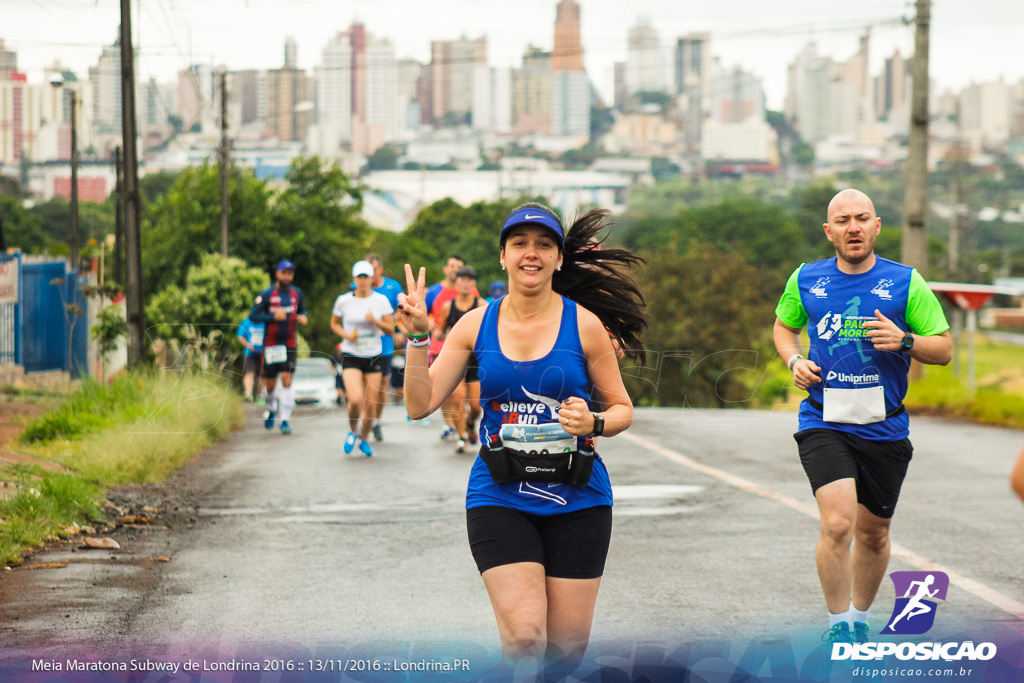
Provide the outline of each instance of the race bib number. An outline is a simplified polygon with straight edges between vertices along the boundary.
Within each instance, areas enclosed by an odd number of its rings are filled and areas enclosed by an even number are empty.
[[[272,364],[283,363],[287,361],[287,347],[284,345],[273,345],[265,348],[264,355],[265,364]]]
[[[524,455],[550,455],[573,452],[576,448],[576,437],[569,434],[557,423],[537,425],[527,425],[509,424],[503,425],[500,431],[500,439],[506,449],[517,451]]]
[[[824,388],[823,409],[823,421],[830,422],[852,424],[869,424],[883,421],[886,417],[886,413],[883,387],[879,385],[874,387],[858,388]]]
[[[372,333],[361,333],[357,338],[355,345],[356,353],[367,353],[376,351],[379,347],[378,336]]]
[[[264,328],[260,327],[258,328],[252,328],[250,334],[250,343],[254,346],[258,347],[263,345],[264,339]]]

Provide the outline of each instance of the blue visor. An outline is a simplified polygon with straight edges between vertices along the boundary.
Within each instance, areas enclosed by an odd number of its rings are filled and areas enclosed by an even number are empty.
[[[277,265],[277,271],[295,270],[295,265],[289,260],[281,260]]]
[[[517,210],[512,213],[505,222],[501,232],[501,239],[503,239],[509,230],[520,225],[533,224],[548,228],[556,235],[560,249],[564,251],[564,233],[560,221],[550,213],[542,209],[530,207]]]

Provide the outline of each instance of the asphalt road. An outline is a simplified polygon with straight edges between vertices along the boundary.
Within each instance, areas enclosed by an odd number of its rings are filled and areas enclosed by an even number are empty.
[[[440,422],[420,426],[406,421],[401,407],[390,407],[385,416],[385,439],[372,458],[341,453],[346,424],[340,410],[299,409],[291,437],[264,430],[254,409],[249,426],[200,458],[168,485],[172,493],[153,487],[131,493],[140,505],[149,494],[162,501],[170,529],[119,530],[120,551],[82,551],[65,544],[31,561],[68,563],[64,569],[15,570],[0,578],[0,639],[8,651],[92,652],[156,648],[170,658],[197,651],[235,653],[240,646],[289,649],[418,647],[420,651],[496,653],[498,637],[489,602],[469,551],[464,524],[465,485],[472,458],[439,441]],[[794,413],[646,408],[626,435],[601,440],[600,449],[611,474],[616,501],[612,545],[594,619],[593,642],[673,643],[742,638],[769,641],[790,634],[819,634],[827,623],[812,555],[817,533],[812,498],[791,437],[797,421]],[[1010,629],[1024,635],[1024,506],[1008,491],[1007,476],[1024,440],[1023,432],[912,418],[914,457],[892,529],[897,549],[889,570],[946,569],[955,579],[935,631]],[[883,622],[893,606],[893,586],[886,579],[876,602],[874,622]]]

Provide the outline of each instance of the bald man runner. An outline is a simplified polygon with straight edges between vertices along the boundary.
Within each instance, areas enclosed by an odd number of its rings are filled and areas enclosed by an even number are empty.
[[[824,234],[835,248],[836,257],[798,266],[791,276],[775,312],[774,337],[776,348],[792,373],[795,386],[809,394],[799,407],[799,428],[794,437],[820,513],[821,527],[815,555],[830,621],[823,638],[826,643],[868,641],[868,612],[886,572],[890,552],[889,527],[913,450],[909,437],[909,418],[903,405],[911,359],[927,364],[946,365],[952,357],[951,339],[941,306],[917,270],[874,254],[874,246],[882,224],[868,195],[849,188],[838,193],[828,205]],[[806,325],[811,346],[805,356],[799,334]]]

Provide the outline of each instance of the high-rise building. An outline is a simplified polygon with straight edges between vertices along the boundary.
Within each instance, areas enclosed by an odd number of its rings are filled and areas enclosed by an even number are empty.
[[[703,122],[709,116],[713,116],[714,103],[711,99],[713,75],[712,61],[710,49],[710,33],[692,33],[677,39],[674,54],[674,87],[679,99],[684,126],[684,143],[688,152],[695,152],[700,149],[703,132]]]
[[[1001,78],[997,81],[978,84],[972,83],[962,91],[960,100],[961,130],[967,135],[980,147],[994,149],[1001,147],[1009,138],[1013,120],[1013,100],[1012,87]]]
[[[300,103],[305,104],[311,95],[309,80],[305,72],[296,68],[284,67],[267,71],[267,129],[280,141],[306,141],[309,123],[309,110],[299,107]]]
[[[561,71],[551,74],[551,135],[585,138],[590,138],[590,116],[591,96],[589,80],[585,72]]]
[[[805,142],[813,143],[826,139],[830,133],[832,104],[832,93],[831,88],[833,64],[829,58],[817,55],[816,46],[813,42],[808,44],[788,67],[788,88],[785,106],[785,115]]]
[[[290,36],[285,39],[284,48],[284,67],[287,68],[297,69],[297,41],[292,37]]]
[[[317,74],[318,100],[317,104],[319,140],[319,153],[328,156],[333,155],[341,143],[351,141],[352,128],[354,67],[353,62],[352,28],[344,32],[340,32],[326,44],[322,52],[322,62]]]
[[[628,30],[628,49],[625,78],[627,89],[630,95],[640,92],[649,91],[664,92],[668,90],[668,71],[665,56],[661,46],[657,32],[646,18],[641,18],[636,25]]]
[[[11,70],[5,80],[0,80],[0,162],[4,163],[13,164],[20,162],[22,158],[25,139],[28,96],[27,76]]]
[[[582,47],[580,39],[580,5],[574,0],[560,0],[557,6],[554,39],[554,46],[551,57],[551,68],[553,72],[569,71],[574,72],[583,72]]]
[[[17,72],[17,53],[11,50],[6,50],[4,39],[0,39],[0,81],[11,80],[13,73]]]
[[[741,123],[751,118],[760,120],[764,119],[764,94],[762,80],[754,74],[737,66],[731,70],[722,70],[711,79],[709,115],[710,119],[720,123]]]
[[[396,65],[396,88],[397,92],[396,109],[396,133],[399,138],[406,139],[412,136],[421,128],[424,104],[423,99],[423,83],[427,81],[425,68],[421,63],[413,59],[404,59],[398,61]]]
[[[265,109],[265,76],[262,72],[255,70],[232,71],[228,75],[229,101],[237,101],[239,106],[239,116],[235,124],[242,127],[251,126],[262,120],[261,109]]]
[[[192,130],[210,132],[217,128],[215,112],[219,111],[217,106],[219,99],[216,73],[213,66],[196,64],[179,71],[176,96],[177,103],[176,110],[182,121],[183,130],[187,131]]]
[[[551,93],[552,89],[551,54],[531,45],[524,56],[522,67],[514,71],[512,78],[512,93],[513,125],[516,133],[524,134],[528,133],[551,134]]]
[[[894,111],[898,113],[905,111],[910,95],[910,62],[904,59],[897,48],[892,57],[886,59],[878,79],[875,100],[876,107],[875,112],[877,117],[887,117]]]
[[[92,89],[92,129],[98,133],[119,133],[122,129],[121,80],[120,76],[121,66],[120,62],[121,56],[120,37],[110,46],[104,47],[97,65],[89,68],[89,82]]]
[[[474,69],[476,65],[487,65],[487,40],[485,36],[472,41],[464,36],[458,40],[450,41],[431,41],[431,62],[430,66],[432,115],[435,122],[458,120],[472,111],[473,101],[472,89]]]
[[[367,153],[371,153],[385,143],[395,139],[397,126],[396,102],[397,98],[397,66],[394,47],[389,40],[368,37],[365,52],[365,69],[362,80],[365,88],[365,100],[363,112],[355,112],[367,126],[368,134],[364,148]]]

